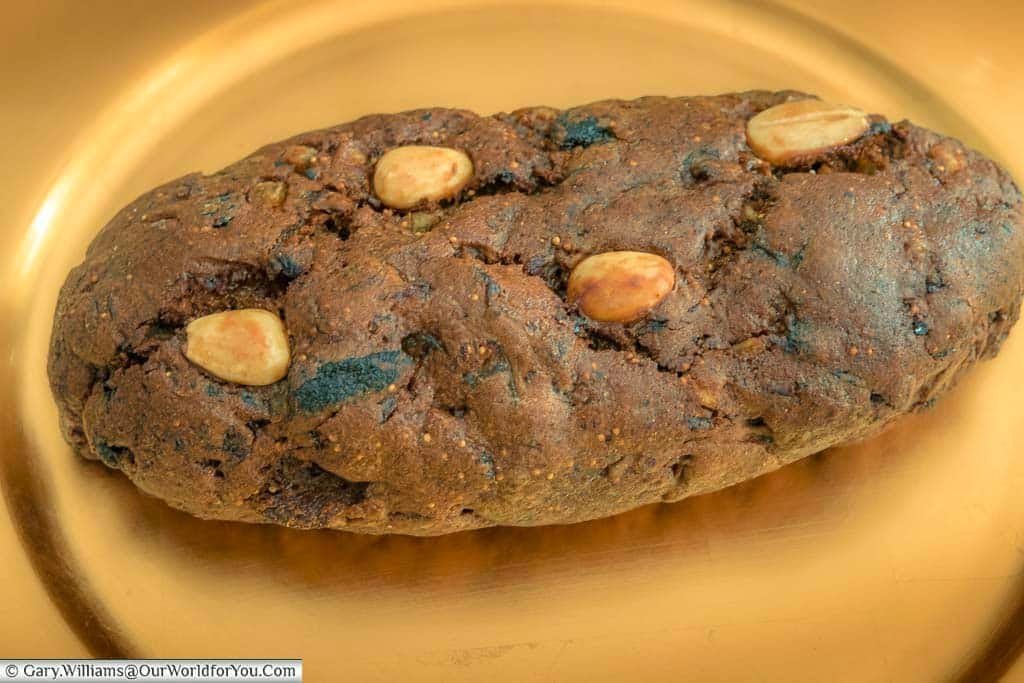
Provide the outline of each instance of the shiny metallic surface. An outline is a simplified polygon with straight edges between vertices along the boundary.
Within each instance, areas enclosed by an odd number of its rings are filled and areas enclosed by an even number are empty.
[[[727,491],[576,526],[487,530],[428,539],[307,532],[195,520],[140,494],[120,474],[74,458],[61,440],[44,371],[56,291],[96,231],[118,208],[148,188],[194,169],[212,171],[269,141],[369,113],[435,105],[463,106],[484,112],[542,103],[558,107],[608,97],[793,87],[957,135],[995,157],[1024,179],[1023,58],[1016,48],[1024,7],[1017,3],[742,2],[532,0],[526,3],[449,0],[174,2],[15,3],[0,26],[0,142],[0,202],[5,220],[0,229],[0,480],[7,514],[0,516],[0,656],[303,657],[307,681],[795,680],[870,681],[1024,680],[1018,660],[1024,621],[1024,460],[1016,428],[1023,421],[1024,333],[1015,331],[996,360],[981,365],[945,401],[868,442],[830,451]]]

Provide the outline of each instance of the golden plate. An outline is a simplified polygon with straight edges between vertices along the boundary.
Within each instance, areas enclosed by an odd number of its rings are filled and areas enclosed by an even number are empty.
[[[95,232],[120,206],[152,186],[196,168],[212,171],[268,141],[372,112],[442,104],[488,112],[531,104],[569,105],[607,97],[795,87],[944,130],[988,151],[1024,178],[1024,134],[1018,122],[1024,99],[1015,27],[1024,23],[1021,3],[822,2],[779,5],[703,0],[498,2],[385,0],[352,2],[56,1],[5,7],[0,68],[0,206],[4,206],[0,404],[0,476],[9,515],[0,519],[0,656],[303,657],[308,681],[798,680],[863,681],[993,680],[1013,667],[1024,636],[1024,457],[1016,429],[1024,420],[1019,384],[1024,363],[1024,333],[1013,334],[998,359],[980,366],[946,401],[866,444],[837,449],[724,492],[576,526],[486,530],[433,539],[381,538],[198,521],[143,496],[117,473],[73,457],[60,439],[44,372],[56,290]]]

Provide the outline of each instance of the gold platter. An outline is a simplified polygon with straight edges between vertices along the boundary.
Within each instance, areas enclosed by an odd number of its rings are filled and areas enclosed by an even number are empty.
[[[0,516],[0,657],[144,656],[161,657],[302,657],[308,681],[944,681],[1024,680],[1018,661],[1024,633],[1024,455],[1017,429],[1023,422],[1024,332],[1013,333],[997,360],[981,365],[945,401],[867,443],[834,450],[720,493],[577,526],[487,530],[431,539],[381,537],[202,522],[137,493],[118,473],[74,458],[61,440],[44,375],[55,292],[96,231],[118,208],[148,188],[194,169],[214,170],[266,142],[368,113],[434,105],[462,106],[485,112],[541,103],[562,106],[608,97],[794,87],[955,134],[997,158],[1024,179],[1024,60],[1015,49],[1024,11],[1021,3],[737,2],[704,0],[356,1],[52,1],[6,6],[0,66],[0,202],[5,220],[0,231],[0,480],[7,513]]]

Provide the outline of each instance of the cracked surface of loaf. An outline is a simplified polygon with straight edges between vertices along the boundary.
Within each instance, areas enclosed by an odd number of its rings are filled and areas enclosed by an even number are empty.
[[[866,437],[905,413],[927,406],[977,360],[994,354],[1019,314],[1024,256],[1021,195],[1003,169],[958,142],[921,128],[871,116],[868,130],[853,141],[773,164],[753,153],[746,137],[747,120],[775,104],[808,97],[797,92],[752,92],[719,96],[606,101],[562,111],[537,107],[486,117],[447,108],[374,116],[273,144],[213,175],[190,174],[147,193],[119,212],[99,234],[60,292],[48,370],[65,437],[79,454],[120,470],[143,490],[199,517],[378,533],[436,534],[486,526],[573,522],[712,491],[762,474],[830,446]],[[285,324],[292,359],[282,380],[247,387],[217,378],[185,357],[186,325],[200,316],[245,307],[276,313]],[[663,257],[675,272],[670,291],[636,320],[597,322],[566,296],[570,273],[588,255],[631,250]],[[472,160],[472,175],[454,198],[389,210],[373,191],[374,164],[388,149],[415,144],[461,149]]]

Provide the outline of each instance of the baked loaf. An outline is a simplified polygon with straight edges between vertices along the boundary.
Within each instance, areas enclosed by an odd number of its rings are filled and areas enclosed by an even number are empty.
[[[605,101],[563,111],[539,107],[485,117],[461,110],[433,109],[374,116],[273,144],[213,175],[191,174],[144,194],[111,219],[65,282],[57,308],[48,370],[65,437],[79,454],[120,470],[148,493],[199,517],[374,533],[439,534],[477,527],[575,522],[723,488],[840,443],[867,437],[905,413],[928,406],[974,362],[994,354],[1020,312],[1024,242],[1020,192],[999,166],[949,137],[791,92],[752,92],[719,96]]]

